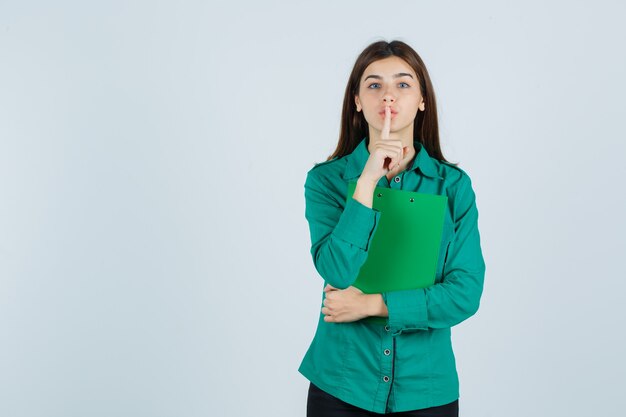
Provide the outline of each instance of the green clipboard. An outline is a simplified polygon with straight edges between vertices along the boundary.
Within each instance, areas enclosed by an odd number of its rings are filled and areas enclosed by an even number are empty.
[[[379,223],[368,250],[368,256],[353,285],[367,294],[409,289],[424,288],[434,284],[443,230],[443,225],[448,196],[415,192],[376,186],[373,197],[373,208],[381,212]],[[371,316],[364,319],[370,322],[385,323],[389,319],[385,317]],[[356,186],[356,182],[349,182],[346,201],[352,197]]]

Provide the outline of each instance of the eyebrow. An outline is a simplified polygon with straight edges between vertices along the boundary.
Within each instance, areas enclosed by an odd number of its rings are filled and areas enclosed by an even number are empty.
[[[398,73],[394,75],[393,78],[398,78],[404,76],[408,76],[412,78],[414,77],[411,74],[407,73]],[[362,81],[367,81],[367,79],[372,78],[378,79],[382,79],[382,77],[378,75],[369,75]]]

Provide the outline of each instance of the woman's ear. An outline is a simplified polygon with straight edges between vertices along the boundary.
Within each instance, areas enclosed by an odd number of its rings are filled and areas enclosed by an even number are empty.
[[[361,107],[360,102],[358,95],[355,96],[355,100],[356,108],[357,112],[359,112],[361,111]]]

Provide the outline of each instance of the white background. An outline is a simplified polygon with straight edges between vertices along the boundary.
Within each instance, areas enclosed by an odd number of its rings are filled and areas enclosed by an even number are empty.
[[[421,1],[360,1],[297,2],[106,1],[0,2],[0,416],[48,416],[305,416],[307,381],[296,371],[317,325],[323,282],[313,267],[302,190],[307,170],[330,155],[337,143],[342,95],[357,54],[373,41],[402,39],[424,59],[433,81],[438,104],[443,152],[470,175],[477,197],[482,246],[487,270],[480,312],[452,329],[461,389],[460,408],[462,417],[619,415],[624,386],[625,200],[624,194],[626,59],[623,48],[625,7],[618,1],[429,2]]]

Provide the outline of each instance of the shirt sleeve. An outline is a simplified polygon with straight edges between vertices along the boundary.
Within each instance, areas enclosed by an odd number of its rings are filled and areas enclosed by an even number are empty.
[[[344,289],[350,286],[356,279],[360,269],[366,260],[371,240],[378,226],[381,213],[376,209],[368,207],[351,197],[345,204],[330,196],[328,188],[320,176],[316,175],[316,171],[309,171],[305,183],[305,216],[308,221],[311,239],[311,254],[316,269],[322,278],[331,285],[339,289]]]
[[[385,292],[381,294],[389,313],[388,324],[393,336],[403,332],[425,330],[432,328],[449,328],[472,316],[478,310],[483,289],[485,265],[481,250],[476,201],[470,178],[464,173],[454,201],[455,235],[449,247],[442,281],[426,288]]]

